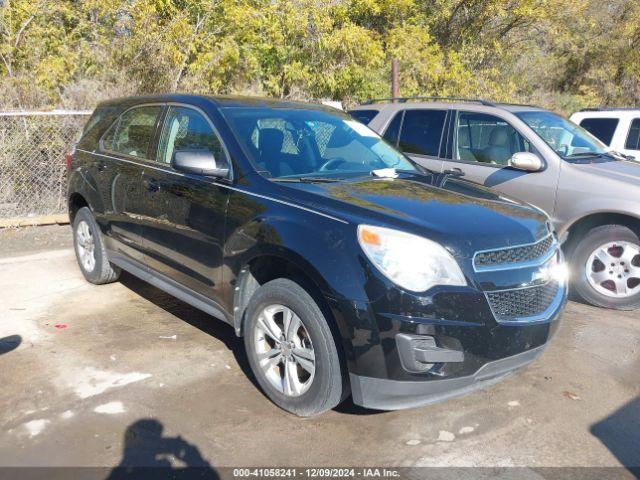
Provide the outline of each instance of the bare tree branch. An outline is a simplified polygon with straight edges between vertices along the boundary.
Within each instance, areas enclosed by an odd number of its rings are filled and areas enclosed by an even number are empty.
[[[23,34],[25,30],[32,21],[33,21],[37,14],[32,14],[23,24],[19,30],[18,31],[15,38],[13,48],[15,49],[18,47],[21,40]]]

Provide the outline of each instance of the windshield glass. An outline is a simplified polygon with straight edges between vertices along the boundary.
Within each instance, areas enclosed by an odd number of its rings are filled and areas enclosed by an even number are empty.
[[[413,164],[370,129],[347,115],[316,110],[242,107],[229,107],[222,110],[236,136],[248,154],[253,165],[262,175],[275,178],[342,176],[342,174],[365,173],[384,168],[395,168],[401,170],[416,170]]]
[[[600,155],[606,153],[606,147],[598,140],[584,129],[565,119],[558,115],[544,111],[526,111],[514,113],[537,133],[558,155],[565,159],[575,157]]]

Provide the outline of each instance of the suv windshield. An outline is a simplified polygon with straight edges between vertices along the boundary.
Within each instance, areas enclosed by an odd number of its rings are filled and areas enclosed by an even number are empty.
[[[606,147],[597,139],[581,127],[553,113],[544,111],[525,111],[514,113],[537,133],[558,155],[565,159],[594,156],[606,155]]]
[[[384,141],[380,136],[364,125],[345,114],[327,112],[318,110],[229,107],[223,109],[224,115],[256,170],[266,176],[274,178],[333,177],[345,174],[368,173],[377,169],[392,168],[415,171],[416,167],[404,156]]]

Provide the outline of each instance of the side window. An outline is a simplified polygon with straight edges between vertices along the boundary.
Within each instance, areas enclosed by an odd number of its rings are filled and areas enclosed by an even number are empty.
[[[366,125],[372,121],[375,116],[379,113],[377,110],[352,110],[347,112],[356,120]]]
[[[399,145],[401,150],[406,153],[433,156],[438,156],[443,129],[446,116],[446,110],[416,110],[413,109],[405,111]]]
[[[227,161],[221,142],[206,119],[198,111],[185,107],[177,107],[171,106],[168,111],[164,123],[158,153],[158,161],[170,165],[175,152],[184,150],[193,151],[207,151],[212,152],[217,163],[225,165]]]
[[[640,119],[634,119],[631,124],[630,128],[625,145],[625,149],[634,150],[640,150]]]
[[[477,162],[507,166],[513,154],[518,152],[531,151],[531,145],[512,126],[503,119],[487,114],[468,112],[459,112],[456,122],[454,144],[454,159],[467,162]]]
[[[402,123],[402,119],[404,112],[400,110],[395,116],[390,123],[385,132],[383,136],[391,145],[397,146],[400,129]]]
[[[619,120],[615,118],[587,118],[580,121],[580,126],[582,127],[608,146],[610,145],[614,134],[619,122]]]
[[[120,118],[107,132],[103,138],[102,144],[104,148],[121,154],[133,156],[145,159],[149,159],[157,119],[162,107],[158,106],[145,106],[131,109],[124,113]]]

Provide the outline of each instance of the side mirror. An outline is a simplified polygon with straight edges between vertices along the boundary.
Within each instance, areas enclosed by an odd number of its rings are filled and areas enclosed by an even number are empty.
[[[533,153],[529,152],[517,152],[511,157],[510,162],[510,166],[516,169],[531,172],[536,172],[541,171],[544,167],[543,163],[539,156]]]
[[[226,177],[230,170],[226,167],[221,167],[216,164],[216,160],[214,154],[207,150],[178,150],[174,152],[172,163],[173,168],[182,172],[206,176]]]

